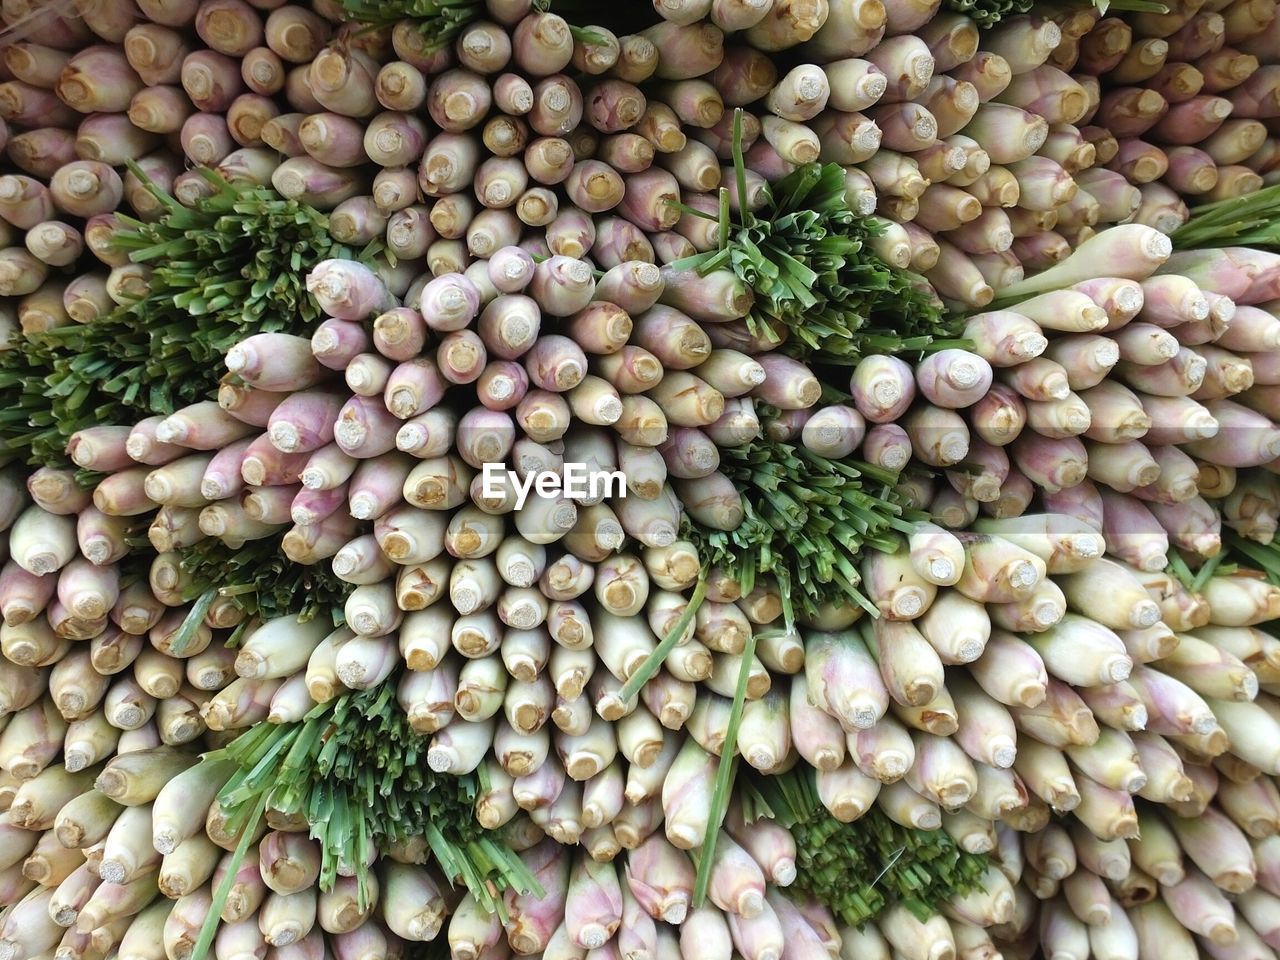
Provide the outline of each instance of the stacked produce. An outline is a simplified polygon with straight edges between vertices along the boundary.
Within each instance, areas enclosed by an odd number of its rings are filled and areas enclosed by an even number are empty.
[[[821,140],[822,158],[856,165],[875,184],[877,211],[904,227],[903,261],[926,273],[942,295],[972,308],[982,307],[1028,272],[1052,266],[1105,225],[1134,220],[1170,232],[1188,217],[1186,204],[1245,196],[1266,183],[1278,156],[1265,122],[1274,110],[1275,30],[1268,4],[1233,8],[1230,17],[1182,3],[1169,12],[1098,17],[1097,11],[1077,10],[1051,17],[1011,16],[984,33],[960,14],[939,14],[909,35],[847,43],[824,54],[865,57],[891,79],[877,97],[846,108],[866,114],[824,114],[834,131],[866,130],[858,149],[830,134]]]
[[[667,958],[1269,958],[1280,946],[1280,553],[1280,412],[1279,199],[1280,21],[1270,0],[1090,8],[909,0],[657,0],[616,10],[504,0],[443,4],[113,1],[64,8],[3,4],[0,205],[0,433],[10,454],[0,476],[0,808],[0,960],[454,957]]]

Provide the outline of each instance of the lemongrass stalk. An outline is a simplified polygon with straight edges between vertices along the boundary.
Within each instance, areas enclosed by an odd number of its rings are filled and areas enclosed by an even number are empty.
[[[811,644],[805,670],[813,702],[840,721],[846,731],[870,727],[886,711],[889,697],[870,654],[854,633],[812,635],[807,646]]]
[[[1046,687],[1046,698],[1041,704],[1032,708],[1016,705],[1011,708],[1015,723],[1021,731],[1034,736],[1043,742],[1061,748],[1072,743],[1089,743],[1097,739],[1098,733],[1098,722],[1080,696],[1071,687],[1052,677]]]

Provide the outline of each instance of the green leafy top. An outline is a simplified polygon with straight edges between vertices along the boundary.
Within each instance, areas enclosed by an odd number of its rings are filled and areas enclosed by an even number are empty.
[[[1035,0],[945,0],[944,6],[953,11],[964,14],[973,19],[979,27],[990,28],[1006,18],[1026,13],[1036,8]],[[1168,7],[1157,0],[1094,0],[1091,4],[1087,1],[1078,3],[1061,3],[1052,5],[1049,12],[1063,8],[1095,6],[1103,16],[1110,10],[1161,14],[1168,13]]]
[[[1240,568],[1258,570],[1272,585],[1280,585],[1280,543],[1275,540],[1265,544],[1246,538],[1232,531],[1223,530],[1223,551],[1206,561],[1200,572],[1204,577],[1198,582],[1201,586],[1213,573],[1226,574]]]
[[[0,448],[15,451],[28,465],[67,468],[72,464],[65,451],[67,437],[73,430],[64,432],[58,428],[59,414],[65,412],[68,402],[84,409],[87,417],[101,423],[131,422],[138,418],[121,405],[103,396],[87,383],[70,400],[56,399],[47,392],[46,382],[60,358],[58,329],[17,336],[10,348],[0,352]]]
[[[1162,15],[1170,12],[1168,5],[1157,0],[1092,0],[1092,6],[1096,7],[1102,15],[1106,15],[1109,11],[1123,11],[1139,13],[1148,13]]]
[[[1199,593],[1210,578],[1216,575],[1229,576],[1244,571],[1253,571],[1273,585],[1280,586],[1280,540],[1273,539],[1267,544],[1248,538],[1233,530],[1222,529],[1222,550],[1207,559],[1176,548],[1169,550],[1166,572],[1193,593]]]
[[[745,520],[733,531],[713,530],[688,517],[682,535],[696,544],[702,562],[724,569],[748,593],[761,574],[771,574],[779,583],[788,626],[795,620],[795,611],[815,616],[823,606],[857,604],[876,616],[876,607],[860,593],[857,565],[863,547],[892,551],[900,547],[899,533],[909,533],[918,514],[909,507],[907,497],[895,488],[899,477],[890,471],[853,460],[830,460],[799,445],[759,437],[746,445],[721,449],[720,470],[734,482],[741,494]]]
[[[369,690],[349,693],[312,709],[301,722],[285,724],[257,723],[224,748],[205,755],[203,761],[233,760],[238,768],[217,797],[228,818],[228,831],[242,835],[235,860],[218,891],[192,958],[200,960],[211,942],[236,868],[247,852],[255,825],[268,807],[289,816],[304,816],[321,848],[320,889],[331,889],[340,863],[355,870],[362,910],[367,900],[368,855],[372,847],[382,850],[411,838],[424,837],[443,874],[452,882],[462,882],[484,910],[504,916],[503,891],[510,888],[542,895],[543,891],[518,856],[475,821],[474,802],[483,785],[476,775],[436,774],[426,765],[426,739],[412,730],[395,697],[397,677]]]
[[[1233,544],[1229,535],[1224,538],[1223,550],[1212,558],[1204,560],[1198,556],[1185,554],[1178,548],[1170,548],[1165,573],[1172,577],[1188,590],[1197,594],[1215,573],[1229,574],[1235,572],[1237,566],[1232,555],[1238,551],[1248,554],[1254,549],[1263,555],[1259,558],[1251,557],[1255,562],[1250,565],[1260,567],[1272,582],[1280,584],[1280,553],[1275,553],[1271,548],[1238,540]]]
[[[350,20],[374,28],[390,26],[402,20],[416,21],[424,40],[424,50],[430,52],[451,45],[459,32],[469,24],[486,16],[486,9],[483,0],[340,0]],[[545,10],[546,4],[544,0],[538,5]]]
[[[153,224],[120,217],[129,228],[116,236],[114,245],[128,251],[132,261],[153,266],[147,296],[112,313],[113,327],[145,331],[145,340],[118,358],[114,371],[96,371],[106,391],[152,413],[165,413],[179,405],[203,399],[216,390],[223,354],[247,333],[288,332],[307,334],[323,313],[305,288],[305,271],[325,258],[369,258],[376,250],[353,251],[330,238],[327,217],[310,206],[280,196],[273,189],[230,184],[211,170],[199,170],[217,191],[189,209],[150,184],[151,193],[166,206],[167,213]],[[92,323],[98,342],[104,344],[108,331]],[[72,364],[73,373],[84,369],[83,364]],[[110,331],[113,339],[122,331]]]
[[[1188,249],[1221,246],[1245,246],[1271,248],[1280,246],[1280,185],[1273,185],[1243,196],[1224,200],[1192,208],[1190,220],[1173,233],[1171,238],[1176,249]]]
[[[838,165],[814,163],[803,165],[768,187],[767,201],[758,212],[742,209],[731,215],[728,188],[721,187],[719,217],[681,205],[686,214],[720,221],[720,248],[674,262],[674,269],[694,269],[701,275],[727,268],[755,292],[755,301],[746,323],[753,334],[773,333],[768,320],[780,321],[791,334],[784,349],[797,357],[842,364],[854,364],[865,354],[925,350],[937,339],[958,337],[959,319],[944,316],[941,303],[919,276],[889,266],[872,251],[868,242],[883,230],[877,221],[857,216],[847,204],[844,169]],[[742,149],[742,122],[740,109],[734,115],[734,165],[738,198],[748,196]]]
[[[876,808],[852,824],[836,820],[820,802],[813,769],[801,766],[777,776],[753,776],[740,784],[744,818],[749,823],[766,816],[791,830],[797,846],[796,879],[784,892],[812,897],[826,905],[843,924],[860,926],[879,915],[891,903],[900,902],[922,922],[935,914],[940,903],[976,888],[987,867],[987,856],[963,852],[943,829],[927,831],[902,827]]]
[[[0,353],[0,395],[7,401],[0,422],[0,443],[23,450],[30,463],[64,462],[65,439],[82,426],[106,423],[126,424],[213,396],[223,371],[222,357],[231,346],[248,334],[277,331],[308,335],[322,312],[305,288],[305,271],[325,258],[372,258],[377,247],[355,252],[332,240],[325,215],[298,201],[285,199],[270,188],[232,185],[211,170],[199,169],[216,191],[189,209],[148,182],[140,169],[130,166],[166,209],[156,222],[142,222],[117,213],[125,228],[112,239],[134,262],[152,266],[147,294],[88,324],[73,324],[28,337],[25,349]]]
[[[190,582],[183,592],[183,599],[193,604],[177,635],[171,642],[175,654],[181,653],[203,620],[215,598],[229,597],[247,615],[226,642],[230,647],[237,643],[243,630],[252,622],[292,615],[305,622],[321,614],[331,617],[336,626],[344,621],[343,606],[354,585],[338,578],[327,564],[301,564],[287,558],[280,549],[280,536],[274,535],[233,547],[212,536],[179,550],[181,567],[190,575]]]
[[[1027,13],[1034,4],[1034,0],[945,0],[944,6],[953,11],[970,17],[979,27],[988,28],[995,25],[1005,18]]]
[[[465,27],[474,22],[489,17],[484,0],[340,0],[348,19],[369,29],[385,28],[403,21],[414,22],[423,38],[423,52],[430,53],[450,46]],[[626,5],[619,9],[602,9],[596,0],[559,0],[555,4],[557,13],[564,11],[587,16],[597,21],[602,19],[628,32],[658,21],[652,10],[643,11],[637,6]],[[590,44],[604,44],[609,40],[594,29],[575,26],[571,22],[570,31],[577,41]],[[543,13],[551,7],[553,0],[533,0],[533,9]],[[636,12],[646,12],[651,15],[637,23]]]

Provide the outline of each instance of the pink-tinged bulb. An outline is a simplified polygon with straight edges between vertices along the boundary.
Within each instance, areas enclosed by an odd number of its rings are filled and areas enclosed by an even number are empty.
[[[602,948],[617,930],[621,922],[623,911],[622,896],[616,867],[611,863],[599,863],[588,857],[580,855],[571,872],[565,906],[565,920],[573,943],[584,949]]]
[[[675,847],[661,834],[653,834],[629,854],[625,869],[627,883],[632,893],[652,917],[674,924],[682,923],[691,904],[695,875],[693,866],[687,854]]]
[[[522,858],[546,894],[540,897],[507,893],[507,906],[510,916],[506,930],[509,944],[520,955],[535,954],[545,949],[564,917],[568,891],[570,859],[574,851],[550,839],[545,839],[531,850],[523,853]]]
[[[716,847],[712,863],[710,884],[708,894],[714,904],[724,910],[751,919],[763,911],[765,888],[765,877],[760,866],[745,849],[740,846],[726,833],[721,833],[716,839]]]

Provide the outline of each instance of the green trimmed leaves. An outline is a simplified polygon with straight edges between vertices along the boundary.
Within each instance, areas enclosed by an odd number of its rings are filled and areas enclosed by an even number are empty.
[[[1171,235],[1175,249],[1189,249],[1224,246],[1243,246],[1269,248],[1280,246],[1280,184],[1261,189],[1253,193],[1193,208],[1191,219]]]
[[[338,578],[327,563],[307,565],[289,560],[281,551],[279,535],[248,541],[238,548],[229,547],[218,538],[208,537],[180,550],[182,568],[190,577],[183,592],[184,600],[196,602],[191,614],[193,630],[204,616],[196,612],[201,605],[207,607],[214,594],[231,598],[246,614],[246,620],[231,637],[232,644],[238,640],[240,630],[253,619],[270,620],[293,614],[305,622],[319,615],[330,616],[336,624],[342,622],[344,602],[355,586]]]
[[[1029,12],[1034,6],[1033,0],[944,0],[944,8],[969,16],[979,27],[986,28],[993,27],[1004,19]],[[1168,12],[1168,6],[1155,0],[1093,0],[1093,4],[1103,16],[1110,11],[1145,12],[1162,14]],[[1079,3],[1079,7],[1086,7],[1088,3]]]
[[[891,551],[899,547],[898,533],[909,533],[917,513],[909,508],[907,497],[895,488],[899,477],[883,469],[848,460],[832,461],[800,446],[761,437],[745,446],[722,448],[720,469],[741,491],[745,519],[734,531],[711,530],[690,519],[683,534],[697,546],[702,563],[722,568],[749,594],[759,576],[773,576],[779,583],[788,625],[794,621],[796,610],[812,617],[824,606],[857,604],[876,616],[875,607],[859,592],[858,558],[865,547]]]
[[[48,332],[28,334],[0,354],[0,448],[14,450],[26,464],[67,468],[71,464],[65,452],[66,439],[75,429],[64,431],[59,427],[59,412],[65,417],[69,405],[85,409],[84,420],[86,425],[100,414],[102,423],[129,422],[136,418],[116,419],[125,415],[122,408],[86,384],[70,399],[55,398],[48,393],[46,382],[60,356],[58,332],[60,328]]]
[[[876,808],[854,823],[844,823],[833,818],[819,800],[813,770],[804,766],[778,776],[756,777],[742,783],[752,820],[768,815],[790,830],[797,845],[796,880],[783,892],[800,898],[810,896],[829,907],[841,923],[859,926],[876,917],[893,902],[900,902],[922,921],[935,914],[940,903],[976,888],[987,867],[987,857],[962,851],[944,830],[925,831],[901,827]]]
[[[451,45],[460,31],[470,23],[486,16],[483,0],[342,0],[342,5],[350,20],[373,27],[391,26],[402,20],[415,21],[422,35],[424,52],[431,52]]]
[[[278,331],[307,336],[323,315],[305,288],[306,270],[325,258],[369,258],[376,249],[354,252],[331,240],[326,216],[306,205],[285,199],[269,188],[229,184],[211,170],[200,170],[216,191],[191,210],[152,186],[152,192],[167,212],[156,222],[142,222],[117,214],[126,227],[113,240],[134,262],[150,267],[147,295],[87,324],[73,324],[28,337],[24,349],[0,352],[0,394],[5,412],[0,418],[0,441],[35,465],[65,462],[65,439],[81,427],[104,423],[127,424],[214,396],[224,371],[222,359],[227,349],[249,334]]]
[[[1005,18],[1027,13],[1032,7],[1035,0],[945,0],[944,6],[949,10],[969,16],[979,27],[988,28],[995,25]]]
[[[205,755],[204,761],[233,760],[239,768],[217,797],[230,823],[250,831],[266,807],[289,817],[304,817],[322,850],[320,888],[331,889],[341,867],[355,871],[362,907],[368,894],[367,852],[372,846],[385,853],[390,848],[424,836],[438,867],[451,882],[464,884],[483,909],[505,916],[502,892],[512,888],[541,895],[543,891],[518,856],[475,821],[474,803],[481,786],[476,775],[437,774],[426,764],[427,739],[412,730],[396,698],[395,677],[373,689],[349,693],[314,708],[301,722],[285,724],[260,723],[248,729],[223,749]]]
[[[925,281],[913,274],[890,267],[873,252],[868,243],[883,229],[876,220],[856,216],[847,204],[844,169],[836,164],[809,163],[768,187],[768,201],[756,212],[741,210],[731,216],[727,189],[721,188],[720,217],[685,207],[685,214],[720,220],[721,248],[679,260],[673,268],[697,270],[701,276],[718,269],[730,269],[755,292],[755,303],[746,321],[752,333],[770,335],[780,322],[790,334],[781,349],[799,358],[851,365],[867,354],[926,350],[936,338],[953,338],[958,335],[957,319],[944,316],[942,306]],[[738,197],[748,196],[741,148],[741,111],[734,121],[734,160]]]

